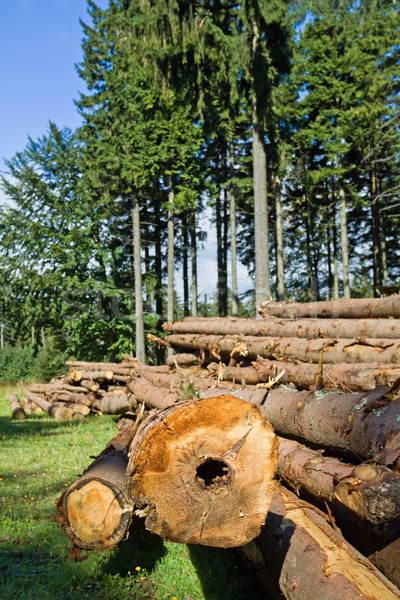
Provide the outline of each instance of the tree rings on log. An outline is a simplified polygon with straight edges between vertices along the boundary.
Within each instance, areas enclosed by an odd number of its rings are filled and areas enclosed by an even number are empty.
[[[133,505],[126,492],[125,485],[125,471],[127,463],[126,454],[113,450],[97,458],[87,470],[58,500],[57,508],[59,514],[58,519],[69,540],[79,547],[88,550],[103,550],[111,547],[123,539],[129,527],[133,509]]]
[[[231,396],[219,396],[206,399],[183,402],[153,414],[140,426],[130,448],[130,458],[127,470],[127,487],[134,504],[140,508],[138,514],[146,517],[146,528],[166,539],[176,542],[222,547],[237,547],[253,539],[258,533],[265,520],[275,486],[273,479],[277,462],[277,439],[270,425],[255,406]]]

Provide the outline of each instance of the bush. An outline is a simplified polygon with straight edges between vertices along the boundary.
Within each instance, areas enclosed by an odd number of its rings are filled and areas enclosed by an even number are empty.
[[[44,346],[35,352],[35,348],[31,345],[17,345],[15,346],[7,345],[2,349],[0,349],[0,383],[9,383],[36,379],[42,381],[48,381],[53,377],[66,371],[64,354],[60,352],[51,338],[48,338]]]

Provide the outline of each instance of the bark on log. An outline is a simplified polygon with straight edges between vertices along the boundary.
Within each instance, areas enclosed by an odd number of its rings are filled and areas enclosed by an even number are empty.
[[[358,462],[373,460],[389,466],[395,463],[400,455],[400,400],[397,400],[399,387],[389,388],[382,386],[371,392],[350,394],[323,390],[314,393],[306,391],[298,392],[280,387],[270,390],[251,388],[233,390],[229,393],[234,396],[256,404],[274,428],[278,435],[293,438],[306,444],[327,449],[332,453],[347,458],[351,461]],[[206,397],[209,392],[201,392],[201,397]],[[224,393],[215,391],[215,395]]]
[[[400,295],[396,294],[388,297],[378,298],[348,299],[302,303],[266,302],[261,306],[262,314],[269,316],[295,318],[362,318],[400,318]]]
[[[131,410],[136,403],[127,393],[121,393],[111,392],[103,395],[101,400],[97,401],[96,406],[102,413],[107,414],[122,414],[127,411]]]
[[[99,382],[92,381],[88,380],[81,380],[80,383],[81,388],[83,388],[87,390],[95,393],[99,391],[100,387],[100,386]]]
[[[51,399],[61,402],[73,403],[77,403],[88,406],[91,406],[94,398],[93,393],[89,395],[82,394],[69,392],[64,392],[62,390],[54,392],[51,396]]]
[[[134,370],[133,365],[125,365],[118,363],[89,362],[79,361],[66,361],[66,365],[70,367],[71,371],[76,370],[83,372],[88,371],[101,371],[106,372],[111,371],[116,374],[125,375],[131,375]]]
[[[40,396],[32,393],[28,390],[24,389],[23,391],[25,396],[32,402],[39,406],[43,411],[48,413],[51,416],[58,420],[65,420],[73,418],[76,414],[71,409],[57,406],[49,402]]]
[[[111,381],[119,376],[114,374],[112,370],[93,370],[91,371],[87,370],[71,370],[68,377],[75,381],[79,382],[83,379],[90,379],[100,381]]]
[[[272,429],[256,407],[229,396],[184,402],[151,415],[140,427],[130,447],[130,458],[127,470],[128,490],[141,514],[146,517],[146,528],[164,538],[177,542],[223,547],[235,547],[252,539],[257,535],[265,519],[274,487],[273,477],[275,472],[277,443]]]
[[[255,360],[259,355],[265,358],[290,362],[296,360],[318,363],[322,352],[323,363],[385,363],[396,364],[400,363],[400,340],[361,338],[357,340],[321,339],[304,340],[299,338],[279,338],[247,336],[234,336],[228,337],[209,335],[183,334],[166,336],[172,347],[178,350],[196,351],[203,351],[208,362],[215,360],[215,351],[225,362],[229,359],[231,352],[239,345],[245,345],[247,358]]]
[[[181,367],[189,367],[201,363],[201,359],[198,355],[194,354],[184,353],[175,354],[168,356],[166,362],[169,367],[175,368],[176,364]]]
[[[376,551],[368,557],[374,565],[384,573],[387,578],[400,588],[400,571],[399,567],[400,563],[400,539],[397,539],[380,550]]]
[[[83,416],[87,416],[91,413],[91,409],[89,406],[82,404],[76,402],[72,403],[60,401],[53,401],[54,406],[63,407],[70,410],[77,415]]]
[[[9,394],[7,397],[7,401],[9,402],[12,415],[12,419],[17,420],[22,420],[26,418],[26,415],[24,410],[22,407],[17,395],[15,394]]]
[[[268,382],[284,371],[279,380],[282,384],[292,383],[301,389],[308,389],[315,386],[318,373],[318,365],[311,363],[291,363],[280,361],[271,361],[262,357],[258,356],[251,366],[243,367],[221,367],[216,363],[210,363],[208,369],[211,373],[215,374],[220,372],[223,379],[237,383],[255,384]],[[323,384],[326,389],[336,388],[346,391],[367,391],[375,389],[377,384],[393,385],[400,376],[400,368],[396,368],[396,365],[375,363],[366,364],[360,363],[353,364],[349,363],[325,364],[322,372]]]
[[[213,318],[201,317],[194,318],[187,317],[181,321],[171,322],[165,322],[162,327],[167,333],[182,334],[200,334],[230,336],[229,335],[276,337],[323,338],[341,338],[352,339],[358,337],[400,339],[400,321],[393,319],[328,319],[280,319],[276,318],[263,320],[257,319],[233,317],[217,317]],[[166,364],[174,365],[170,357]]]
[[[357,517],[368,521],[374,524],[384,523],[400,519],[400,475],[383,466],[365,463],[356,466],[344,463],[332,457],[322,455],[318,452],[305,447],[297,442],[279,437],[279,445],[277,474],[287,483],[297,489],[301,488],[319,500],[328,501],[333,500],[351,512]]]
[[[69,540],[78,547],[89,550],[103,550],[111,547],[123,539],[130,525],[133,510],[133,506],[126,489],[125,473],[128,460],[127,453],[113,449],[101,454],[88,468],[83,474],[60,498],[57,503],[58,520]]]
[[[274,495],[266,522],[259,536],[241,549],[247,558],[254,566],[258,578],[269,594],[278,599],[285,598],[292,600],[310,600],[316,598],[323,600],[335,600],[339,599],[354,600],[395,600],[400,598],[400,591],[362,555],[347,542],[340,533],[332,528],[321,513],[309,504],[300,500],[294,494],[281,487]]]
[[[138,378],[133,378],[127,385],[128,390],[132,393],[137,401],[144,404],[149,407],[153,408],[162,409],[175,403],[178,399],[179,395],[177,391],[172,392],[168,392],[164,389],[152,385],[145,380]]]

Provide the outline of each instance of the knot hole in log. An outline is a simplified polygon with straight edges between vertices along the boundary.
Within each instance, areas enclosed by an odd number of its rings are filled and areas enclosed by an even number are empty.
[[[232,483],[233,476],[232,474],[232,470],[226,462],[216,458],[208,457],[197,466],[196,473],[196,479],[204,488],[212,488],[219,487],[222,485],[226,486]]]

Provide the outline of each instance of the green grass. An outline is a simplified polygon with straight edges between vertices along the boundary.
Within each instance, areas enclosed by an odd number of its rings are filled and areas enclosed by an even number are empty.
[[[240,600],[265,598],[234,551],[176,544],[164,540],[145,531],[141,522],[135,522],[128,539],[112,549],[101,553],[88,553],[88,558],[81,562],[73,562],[68,557],[69,544],[55,520],[55,501],[69,484],[74,481],[91,461],[90,457],[99,453],[111,437],[116,433],[115,418],[108,416],[87,418],[77,422],[58,422],[44,415],[34,416],[21,421],[12,421],[6,397],[10,391],[18,391],[18,387],[2,385],[0,392],[0,600],[57,600],[89,598],[93,600],[143,600],[152,598],[160,600]]]

